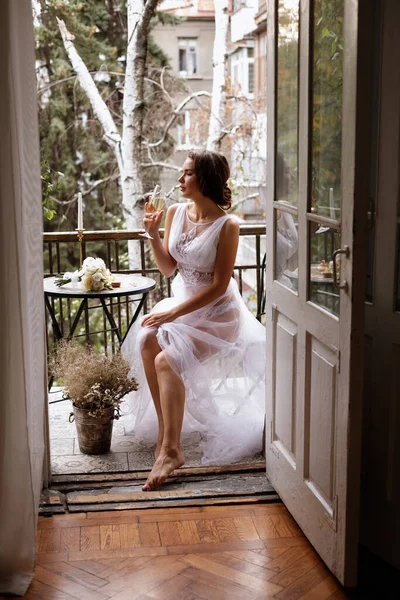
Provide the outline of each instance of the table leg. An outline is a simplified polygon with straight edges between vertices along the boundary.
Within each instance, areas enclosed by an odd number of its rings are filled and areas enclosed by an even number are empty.
[[[53,332],[57,340],[59,341],[61,340],[63,336],[62,335],[61,330],[57,322],[55,314],[49,298],[45,294],[45,302],[51,319]]]
[[[136,320],[142,308],[148,294],[148,292],[144,292],[140,301],[133,316],[125,333],[121,342],[121,344],[123,343],[130,329]]]
[[[82,313],[83,309],[87,307],[87,298],[84,298],[81,303],[76,314],[73,322],[67,339],[70,340],[72,339],[73,335],[78,324]]]
[[[113,316],[109,310],[107,306],[106,302],[104,298],[100,297],[100,301],[103,307],[103,309],[112,328],[115,332],[118,338],[119,344],[121,345],[123,340],[120,333]]]

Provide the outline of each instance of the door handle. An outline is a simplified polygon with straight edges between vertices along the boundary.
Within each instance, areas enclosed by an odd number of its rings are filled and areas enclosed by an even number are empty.
[[[346,281],[340,284],[340,275],[338,281],[337,270],[337,257],[341,254],[345,255],[346,258],[348,258],[350,254],[350,250],[349,246],[345,245],[342,249],[338,249],[332,253],[333,271],[333,275],[334,285],[339,289],[347,289],[348,285]]]

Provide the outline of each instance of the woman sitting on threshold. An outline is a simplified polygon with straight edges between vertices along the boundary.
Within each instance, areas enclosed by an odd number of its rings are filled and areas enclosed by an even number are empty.
[[[145,206],[144,227],[150,235],[153,255],[160,272],[168,278],[178,269],[172,284],[173,297],[161,300],[148,315],[141,318],[128,334],[122,349],[131,361],[133,371],[140,388],[129,396],[126,431],[134,432],[137,437],[157,440],[154,466],[142,490],[156,490],[174,470],[182,466],[185,461],[180,442],[182,430],[201,432],[202,463],[227,464],[261,451],[265,408],[265,329],[248,310],[232,277],[239,240],[239,224],[236,218],[225,213],[231,207],[231,192],[227,184],[230,173],[228,162],[222,154],[209,151],[189,152],[179,179],[181,195],[192,202],[175,204],[167,208],[164,239],[158,235],[164,211],[157,211],[147,202]]]

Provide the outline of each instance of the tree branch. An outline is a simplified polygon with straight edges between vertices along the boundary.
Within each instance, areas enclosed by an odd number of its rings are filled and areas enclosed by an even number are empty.
[[[160,167],[161,167],[174,170],[178,172],[182,171],[182,167],[168,163],[160,162],[151,162],[149,163],[141,163],[141,167],[143,168]]]
[[[207,150],[220,150],[222,136],[221,133],[226,114],[226,87],[227,65],[226,59],[228,39],[229,17],[229,4],[228,0],[221,0],[214,2],[215,10],[215,33],[213,53],[213,76],[212,99],[207,146]]]
[[[121,141],[121,137],[116,126],[109,110],[102,98],[85,64],[78,53],[73,43],[74,37],[67,29],[63,20],[56,17],[64,45],[72,66],[78,78],[79,83],[86,94],[91,104],[93,109],[103,128],[104,134],[104,139],[117,155],[119,145]]]
[[[114,174],[103,179],[98,180],[91,186],[82,192],[82,196],[84,197],[90,194],[96,188],[104,183],[108,183],[115,180],[119,178],[120,176],[119,172]],[[74,196],[70,199],[65,201],[61,201],[55,198],[56,197],[51,197],[51,200],[60,205],[68,205],[72,204],[78,200],[78,194],[74,194]]]
[[[152,148],[160,146],[164,141],[168,132],[168,131],[185,106],[192,100],[201,96],[211,97],[211,93],[204,91],[199,91],[191,94],[187,97],[177,106],[166,125],[163,133],[161,138],[157,142],[151,143],[144,141],[143,143],[147,146]]]
[[[249,195],[239,200],[235,203],[231,205],[230,211],[234,211],[237,208],[243,203],[247,200],[248,200],[259,197],[259,193],[254,193]]]

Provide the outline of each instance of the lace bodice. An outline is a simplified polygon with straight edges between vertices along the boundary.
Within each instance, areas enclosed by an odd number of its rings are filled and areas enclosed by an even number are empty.
[[[225,222],[231,216],[225,215],[210,223],[195,223],[190,220],[187,213],[188,204],[180,204],[176,209],[171,227],[169,242],[169,249],[170,253],[177,262],[177,266],[180,274],[185,284],[190,285],[202,286],[211,283],[213,279],[219,234]]]

